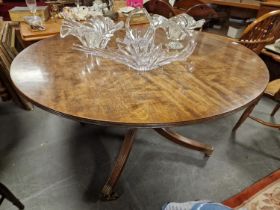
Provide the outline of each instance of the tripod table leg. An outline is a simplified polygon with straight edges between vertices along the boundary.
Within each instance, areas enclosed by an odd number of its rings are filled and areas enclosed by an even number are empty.
[[[24,209],[24,206],[15,196],[6,186],[1,183],[0,184],[0,195],[2,196],[0,200],[1,201],[0,204],[2,203],[4,199],[6,199],[13,203],[16,206],[21,210]]]
[[[166,138],[182,146],[195,150],[203,152],[206,156],[210,156],[214,150],[212,146],[210,145],[204,144],[194,140],[190,139],[187,138],[167,128],[155,128],[154,130]]]
[[[134,139],[137,129],[130,129],[125,136],[119,153],[112,171],[104,186],[101,191],[103,199],[108,200],[114,200],[118,198],[118,196],[113,192],[113,188],[114,188],[124,168],[128,158],[133,145]]]

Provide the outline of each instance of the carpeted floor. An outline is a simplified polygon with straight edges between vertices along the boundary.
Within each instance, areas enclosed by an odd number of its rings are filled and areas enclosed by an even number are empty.
[[[157,210],[166,202],[170,201],[181,202],[199,199],[206,199],[216,201],[222,201],[241,191],[248,186],[277,169],[280,168],[280,131],[260,125],[248,119],[235,135],[231,133],[232,126],[240,116],[240,112],[225,118],[175,129],[186,136],[214,145],[215,150],[211,158],[205,159],[201,153],[183,148],[166,140],[153,131],[148,129],[141,130],[138,135],[126,168],[116,190],[122,194],[117,201],[107,202],[98,201],[98,193],[109,172],[120,145],[125,128],[100,127],[92,125],[83,127],[79,123],[50,114],[37,108],[31,112],[21,110],[9,103],[0,103],[0,181],[7,185],[23,202],[28,210],[100,210],[112,209],[116,210],[137,209]],[[253,114],[267,119],[274,103],[267,99],[263,99]],[[0,209],[9,210],[15,209],[10,203],[4,202]],[[280,113],[277,113],[274,120],[280,121]]]
[[[263,178],[252,185],[248,187],[241,192],[228,199],[223,202],[226,205],[236,209],[241,209],[241,208],[249,210],[276,210],[280,209],[280,168],[278,170]]]

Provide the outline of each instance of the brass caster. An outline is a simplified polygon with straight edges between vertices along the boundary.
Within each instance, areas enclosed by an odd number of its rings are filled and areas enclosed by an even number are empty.
[[[119,195],[115,192],[113,192],[109,194],[103,194],[102,192],[101,199],[101,200],[106,201],[111,201],[115,200],[119,198]]]
[[[209,158],[212,154],[214,150],[214,148],[213,147],[209,147],[207,151],[204,152],[204,156],[205,158]]]

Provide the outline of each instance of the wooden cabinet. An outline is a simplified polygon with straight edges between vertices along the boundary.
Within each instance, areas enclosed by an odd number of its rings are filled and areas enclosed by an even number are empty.
[[[262,2],[261,1],[260,6],[257,16],[259,17],[271,11],[278,10],[280,10],[280,0],[276,0],[272,1]]]

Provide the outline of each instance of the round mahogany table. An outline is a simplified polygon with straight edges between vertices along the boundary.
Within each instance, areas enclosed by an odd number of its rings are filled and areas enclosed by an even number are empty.
[[[199,33],[197,47],[189,60],[193,69],[192,73],[187,69],[185,62],[175,62],[158,69],[147,72],[137,72],[124,65],[109,60],[101,59],[100,67],[88,72],[85,67],[86,55],[72,48],[72,44],[79,41],[73,37],[69,37],[62,39],[57,36],[35,43],[20,53],[14,60],[11,66],[11,77],[18,90],[35,105],[49,112],[82,122],[93,123],[100,125],[125,126],[129,127],[112,172],[102,190],[105,199],[115,199],[113,189],[117,182],[128,158],[137,129],[144,127],[153,129],[168,139],[183,146],[200,151],[209,156],[213,150],[212,146],[188,139],[172,131],[169,127],[191,124],[224,116],[258,101],[264,90],[269,80],[268,72],[265,64],[255,53],[241,45],[222,37],[205,33]]]

